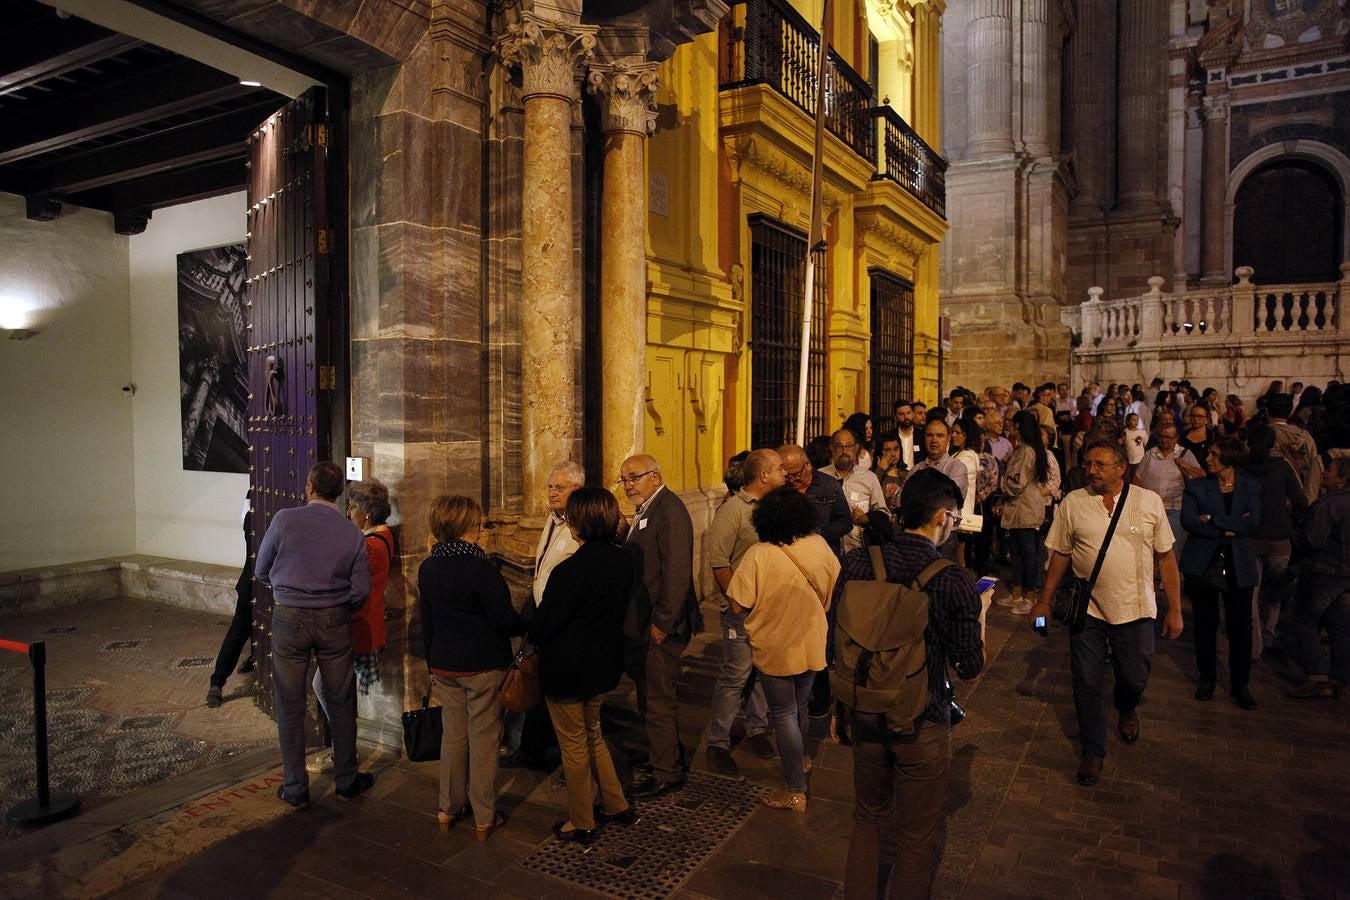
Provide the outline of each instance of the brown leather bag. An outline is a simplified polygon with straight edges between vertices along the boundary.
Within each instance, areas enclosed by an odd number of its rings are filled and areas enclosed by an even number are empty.
[[[499,700],[502,707],[510,712],[525,713],[536,705],[541,697],[538,670],[538,659],[532,648],[524,647],[516,654],[504,677],[499,689]]]

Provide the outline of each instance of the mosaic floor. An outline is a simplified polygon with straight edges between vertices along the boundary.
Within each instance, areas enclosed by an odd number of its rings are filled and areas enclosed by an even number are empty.
[[[275,727],[252,703],[252,677],[233,676],[226,686],[226,704],[212,711],[203,703],[215,652],[229,622],[226,618],[143,601],[115,600],[66,608],[0,622],[0,636],[25,642],[46,641],[51,788],[75,794],[86,812],[103,802],[274,743]],[[32,671],[25,656],[0,653],[0,814],[13,803],[35,796]],[[7,827],[0,835],[14,836]]]

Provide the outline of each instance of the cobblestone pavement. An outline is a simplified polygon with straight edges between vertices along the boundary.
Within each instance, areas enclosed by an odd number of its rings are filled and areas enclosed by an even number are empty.
[[[980,680],[959,687],[969,717],[954,731],[954,763],[936,897],[1332,898],[1350,896],[1350,704],[1286,701],[1273,674],[1260,665],[1252,683],[1260,709],[1244,713],[1222,691],[1208,704],[1193,701],[1194,662],[1189,639],[1159,646],[1137,745],[1127,747],[1112,737],[1102,781],[1092,789],[1078,787],[1066,636],[1038,637],[998,607],[991,611],[989,667]],[[445,830],[435,824],[435,765],[378,758],[367,762],[379,778],[373,792],[351,803],[336,803],[328,777],[313,782],[314,808],[297,814],[275,801],[276,764],[224,790],[171,806],[158,815],[54,851],[36,862],[12,856],[29,837],[0,848],[0,864],[10,874],[0,893],[17,896],[222,897],[594,897],[590,883],[615,896],[795,900],[840,898],[852,806],[849,751],[829,744],[816,758],[809,812],[803,816],[754,807],[756,792],[777,782],[776,766],[737,750],[745,784],[700,774],[690,790],[641,807],[644,821],[633,832],[607,831],[588,855],[554,845],[548,829],[564,813],[565,793],[553,774],[503,769],[499,787],[508,824],[485,843],[476,843],[468,826]],[[681,715],[683,736],[698,770],[704,758],[699,739],[720,649],[706,635],[690,647]],[[632,697],[619,691],[607,707],[607,723],[623,753]]]
[[[226,703],[212,711],[203,703],[216,652],[229,619],[145,601],[120,599],[77,605],[0,622],[1,636],[25,642],[46,641],[51,788],[76,794],[86,812],[97,808],[108,800],[207,767],[275,742],[275,725],[252,703],[252,677],[232,676],[226,687]],[[34,796],[33,701],[31,667],[25,656],[0,652],[0,813],[14,803]],[[17,832],[7,829],[0,834],[12,838]]]

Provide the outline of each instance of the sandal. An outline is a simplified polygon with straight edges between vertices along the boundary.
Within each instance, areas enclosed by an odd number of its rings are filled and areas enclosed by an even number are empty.
[[[476,826],[476,839],[480,842],[486,841],[497,829],[505,825],[506,821],[504,815],[500,812],[495,812],[491,824],[484,826]]]
[[[807,795],[803,792],[795,792],[784,790],[779,790],[761,798],[761,804],[767,808],[776,809],[789,809],[796,813],[805,813],[807,809]]]
[[[439,824],[452,827],[467,817],[471,812],[467,806],[454,814],[450,813],[444,810],[438,810],[436,815]]]

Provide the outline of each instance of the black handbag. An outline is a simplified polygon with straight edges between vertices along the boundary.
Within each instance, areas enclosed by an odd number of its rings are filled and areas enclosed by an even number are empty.
[[[429,707],[431,687],[429,683],[420,708],[402,712],[402,720],[405,753],[408,759],[414,762],[439,760],[442,737],[442,707]]]
[[[1101,570],[1107,550],[1114,534],[1127,498],[1130,485],[1126,480],[1090,575],[1085,581],[1074,574],[1070,565],[1056,592],[1052,614],[1056,621],[1068,626],[1073,632],[1081,629],[1086,621],[1091,595]]]

